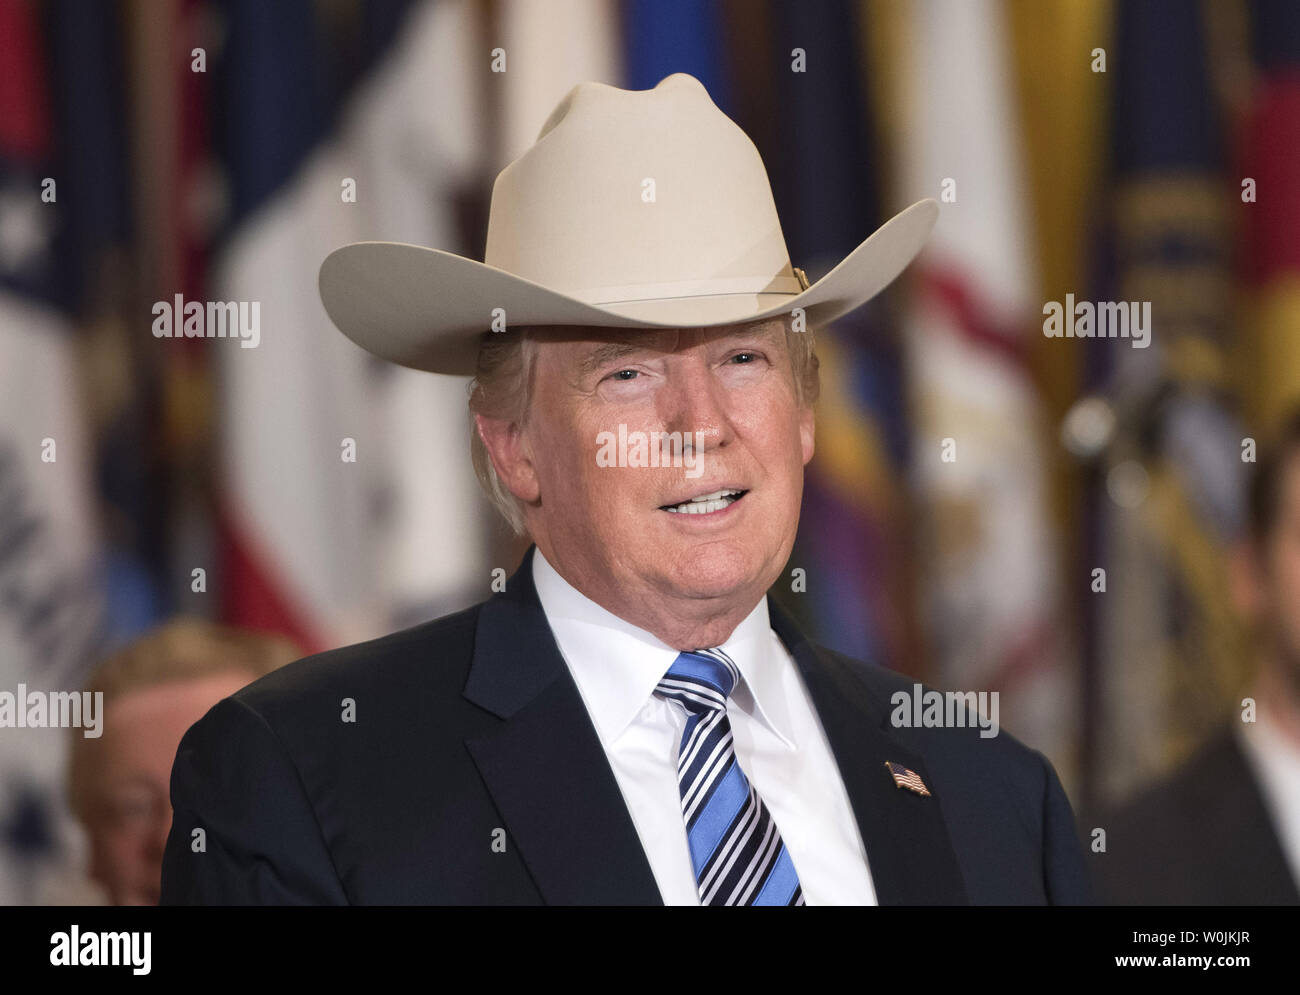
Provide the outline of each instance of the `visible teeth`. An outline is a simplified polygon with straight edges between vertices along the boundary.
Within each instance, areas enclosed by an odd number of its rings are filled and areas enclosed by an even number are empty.
[[[705,502],[717,500],[727,496],[733,496],[740,493],[736,490],[727,490],[725,489],[691,499],[692,502]]]
[[[696,497],[675,506],[668,506],[666,510],[673,513],[696,514],[707,514],[724,509],[740,496],[743,491],[727,489]]]

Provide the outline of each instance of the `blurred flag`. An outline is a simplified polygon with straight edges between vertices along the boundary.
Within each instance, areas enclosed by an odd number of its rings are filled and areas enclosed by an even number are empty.
[[[1240,211],[1249,338],[1246,392],[1255,424],[1265,435],[1288,409],[1300,403],[1300,85],[1300,6],[1286,0],[1257,0],[1250,6],[1255,68],[1250,104],[1244,121],[1238,173]]]
[[[1220,720],[1247,662],[1231,610],[1224,564],[1229,544],[1239,535],[1243,516],[1241,441],[1246,434],[1237,417],[1230,376],[1233,338],[1229,217],[1236,193],[1224,174],[1210,69],[1206,8],[1173,0],[1154,0],[1141,4],[1119,4],[1111,65],[1114,83],[1111,239],[1104,272],[1094,291],[1097,299],[1150,304],[1150,346],[1135,349],[1133,340],[1116,338],[1088,340],[1091,385],[1113,414],[1115,427],[1100,457],[1090,530],[1096,537],[1089,566],[1106,570],[1106,593],[1095,595],[1089,671],[1101,708],[1093,738],[1089,795],[1104,805],[1176,762]]]
[[[92,465],[81,406],[72,318],[78,301],[78,268],[68,254],[67,197],[74,194],[76,171],[64,173],[55,140],[55,96],[51,92],[46,40],[36,19],[36,7],[22,0],[0,0],[0,207],[0,692],[78,690],[100,643],[102,612],[97,536],[91,498]],[[71,867],[73,843],[61,790],[67,731],[57,729],[0,727],[0,905],[51,901],[50,883]]]
[[[804,570],[805,588],[793,589],[795,578],[787,573],[773,590],[826,645],[864,660],[910,672],[919,670],[907,544],[910,524],[900,485],[908,442],[898,340],[888,318],[889,293],[817,333],[821,380],[815,456],[806,471],[800,531],[789,569]],[[733,8],[730,31],[753,49],[739,51],[733,60],[743,82],[742,124],[758,143],[769,171],[791,260],[815,282],[836,265],[883,221],[861,43],[864,33],[860,4],[843,0],[811,5],[781,0],[765,6],[766,18],[739,4]]]
[[[338,137],[340,161],[367,191],[359,205],[363,228],[355,237],[417,243],[480,257],[487,217],[481,180],[490,148],[484,81],[489,75],[479,5],[471,0],[439,0],[415,6],[368,83],[357,92]],[[390,609],[389,625],[396,628],[458,610],[488,594],[488,525],[492,520],[470,464],[470,429],[466,381],[378,363],[375,401],[380,424],[384,481],[378,542],[378,590]],[[329,324],[324,333],[342,336]]]
[[[1111,52],[1112,0],[1011,0],[1007,7],[1013,54],[1035,236],[1032,252],[1040,267],[1039,299],[1059,302],[1082,287],[1090,287],[1091,250],[1101,233],[1103,171],[1109,163],[1108,148],[1097,136],[1107,134],[1112,73],[1099,71],[1098,52]],[[1061,456],[1059,448],[1049,447],[1057,456],[1046,463],[1054,499],[1052,519],[1059,527],[1066,627],[1072,632],[1091,631],[1086,621],[1101,602],[1091,590],[1096,548],[1084,526],[1088,520],[1084,498],[1092,483],[1090,462]],[[1040,387],[1047,424],[1062,426],[1080,396],[1087,350],[1078,344],[1034,334],[1027,343],[1027,355],[1034,380]],[[1083,786],[1089,782],[1088,756],[1096,734],[1097,692],[1084,667],[1072,705],[1081,720],[1076,760],[1063,774]],[[1079,641],[1081,660],[1095,648],[1086,636]],[[1077,788],[1073,796],[1077,807],[1087,801]]]
[[[1040,436],[1044,413],[1025,361],[1026,337],[1041,334],[1037,278],[1030,255],[1018,122],[1013,108],[1008,47],[1000,5],[989,2],[955,4],[928,0],[906,6],[903,55],[907,98],[915,110],[906,133],[901,180],[910,200],[925,196],[941,200],[941,218],[915,273],[921,285],[906,326],[908,381],[915,420],[911,470],[922,499],[918,519],[925,626],[939,686],[1000,693],[1000,721],[1010,731],[1068,769],[1066,751],[1072,740],[1074,678],[1060,614],[1059,549],[1048,514],[1047,441]]]
[[[619,42],[619,10],[614,0],[551,0],[543,5],[530,0],[501,0],[496,5],[496,19],[490,52],[494,70],[491,74],[491,95],[500,119],[500,133],[496,138],[496,161],[488,163],[492,176],[533,145],[548,115],[575,84],[590,80],[623,87],[623,65]]]
[[[469,462],[464,381],[393,370],[352,344],[333,327],[318,300],[317,272],[324,255],[351,240],[404,240],[460,251],[456,197],[471,180],[481,146],[474,90],[484,68],[473,5],[466,0],[417,4],[401,19],[402,3],[359,7],[360,37],[374,40],[366,75],[343,107],[332,100],[319,5],[302,0],[270,5],[237,0],[227,5],[220,83],[221,141],[231,192],[232,223],[209,284],[214,300],[258,303],[261,341],[252,349],[237,341],[213,341],[221,372],[221,474],[227,555],[221,580],[228,620],[289,633],[312,649],[376,635],[398,622],[464,606],[486,589],[479,501]],[[378,15],[388,27],[379,33],[365,19]]]
[[[1097,49],[1109,52],[1114,0],[1009,0],[1007,11],[1017,83],[1016,91],[1032,210],[1033,256],[1037,261],[1045,300],[1057,300],[1087,284],[1090,249],[1101,228],[1096,222],[1102,172],[1109,160],[1107,147],[1097,136],[1107,134],[1111,73],[1094,70]],[[1028,351],[1052,424],[1058,424],[1079,394],[1083,358],[1077,349],[1059,349],[1057,341],[1036,334]],[[1062,522],[1073,520],[1078,485],[1073,464],[1063,462],[1053,468],[1069,476],[1056,480],[1058,515]]]
[[[698,0],[625,0],[620,10],[626,72],[624,86],[630,89],[650,89],[672,73],[684,72],[694,76],[703,84],[713,100],[725,113],[733,114],[729,99],[731,88],[724,59],[728,51],[722,43],[721,4]]]

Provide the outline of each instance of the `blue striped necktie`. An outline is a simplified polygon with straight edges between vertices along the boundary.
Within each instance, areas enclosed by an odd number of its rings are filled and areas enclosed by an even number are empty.
[[[719,649],[682,652],[658,684],[656,694],[685,706],[688,718],[678,751],[678,780],[690,852],[701,902],[705,905],[805,905],[799,879],[773,818],[736,761],[726,703],[740,676],[735,663]]]

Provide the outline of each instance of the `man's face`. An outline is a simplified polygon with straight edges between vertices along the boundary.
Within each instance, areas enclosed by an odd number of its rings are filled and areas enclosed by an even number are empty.
[[[87,827],[91,848],[91,876],[108,890],[110,903],[121,905],[158,904],[163,851],[172,820],[169,792],[171,768],[183,733],[221,699],[230,695],[252,680],[252,675],[237,670],[199,678],[173,681],[125,693],[106,704],[103,733],[96,746],[91,822]]]
[[[813,413],[798,403],[782,321],[771,320],[717,329],[687,329],[656,332],[591,329],[548,336],[537,343],[533,404],[520,436],[535,473],[538,504],[530,510],[529,528],[546,557],[569,579],[607,607],[646,598],[686,599],[723,608],[743,601],[751,608],[778,576],[793,546],[801,500],[803,468],[813,454]],[[638,438],[668,466],[633,466]],[[689,502],[721,491],[728,492],[714,502]],[[677,449],[671,432],[690,442]]]

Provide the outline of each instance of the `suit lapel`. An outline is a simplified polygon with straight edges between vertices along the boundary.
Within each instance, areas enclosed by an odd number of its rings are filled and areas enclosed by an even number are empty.
[[[494,597],[480,609],[473,660],[464,693],[466,698],[503,720],[497,729],[465,743],[506,824],[508,845],[516,846],[545,902],[552,904],[662,904],[662,899],[622,795],[579,692],[558,649],[533,586],[531,547],[503,593]]]
[[[889,707],[844,665],[813,646],[773,600],[769,599],[770,622],[796,662],[831,746],[864,842],[878,902],[882,905],[936,905],[968,903],[964,882],[944,823],[939,796],[926,797],[898,787],[884,765],[890,760],[916,771],[925,783],[934,785],[920,756],[900,745],[887,729]]]

